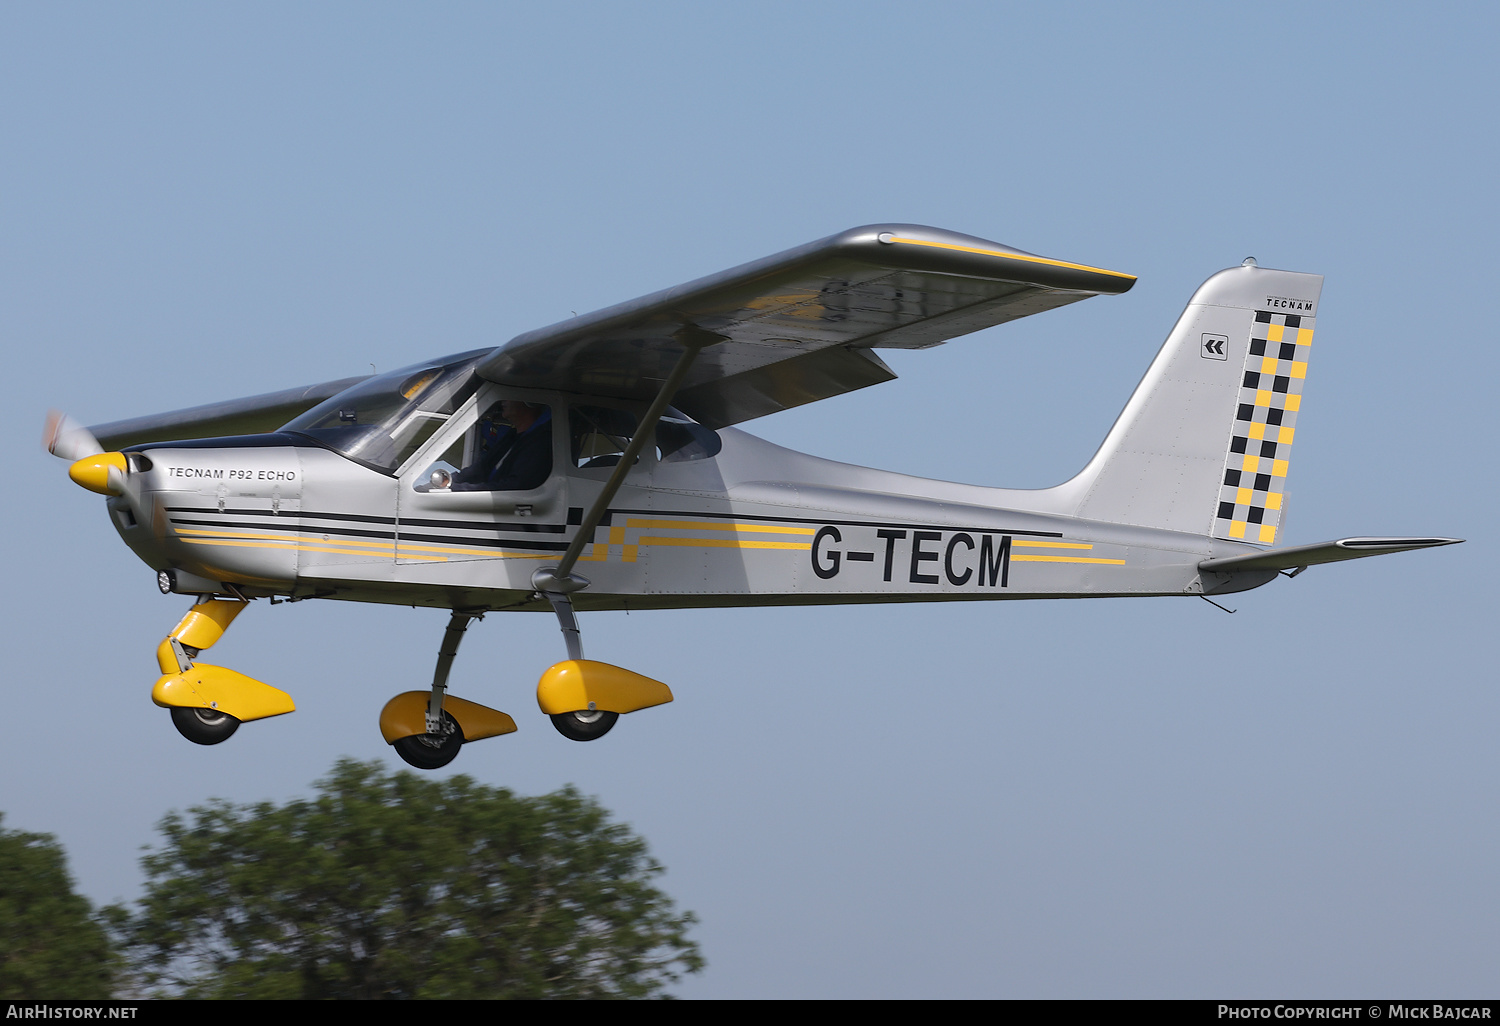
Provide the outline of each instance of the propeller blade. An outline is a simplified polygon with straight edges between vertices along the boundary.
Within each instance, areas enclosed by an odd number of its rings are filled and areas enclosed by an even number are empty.
[[[73,462],[88,456],[98,455],[104,451],[94,435],[85,427],[68,415],[57,410],[51,410],[48,415],[44,431],[43,445],[49,452],[68,461]]]

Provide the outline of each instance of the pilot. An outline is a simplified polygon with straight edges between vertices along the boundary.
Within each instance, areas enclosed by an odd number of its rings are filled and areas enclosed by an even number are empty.
[[[452,491],[505,490],[526,490],[538,487],[547,480],[552,468],[552,420],[549,406],[512,400],[503,400],[490,408],[480,420],[476,458],[473,463],[456,474],[452,486]]]

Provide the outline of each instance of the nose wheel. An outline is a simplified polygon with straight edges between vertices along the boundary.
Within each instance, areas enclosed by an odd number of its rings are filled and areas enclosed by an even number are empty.
[[[618,713],[599,710],[562,713],[550,716],[553,725],[563,736],[575,741],[589,741],[597,739],[607,734],[620,717]]]
[[[172,707],[170,711],[172,722],[180,734],[188,740],[199,745],[213,745],[223,742],[233,735],[241,723],[239,719],[214,709],[187,707]]]

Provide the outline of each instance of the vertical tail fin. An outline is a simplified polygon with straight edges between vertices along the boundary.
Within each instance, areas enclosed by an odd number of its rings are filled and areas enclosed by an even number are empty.
[[[1078,476],[1059,487],[1080,517],[1267,544],[1275,541],[1284,510],[1286,479],[1323,276],[1258,268],[1249,260],[1243,266],[1219,272],[1199,288],[1095,456]]]

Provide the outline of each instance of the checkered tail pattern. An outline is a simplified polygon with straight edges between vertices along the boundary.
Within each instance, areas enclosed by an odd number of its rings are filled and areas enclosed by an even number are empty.
[[[1303,315],[1257,311],[1245,364],[1236,418],[1224,469],[1213,536],[1265,544],[1273,544],[1283,517],[1287,471],[1313,334],[1313,317]]]

